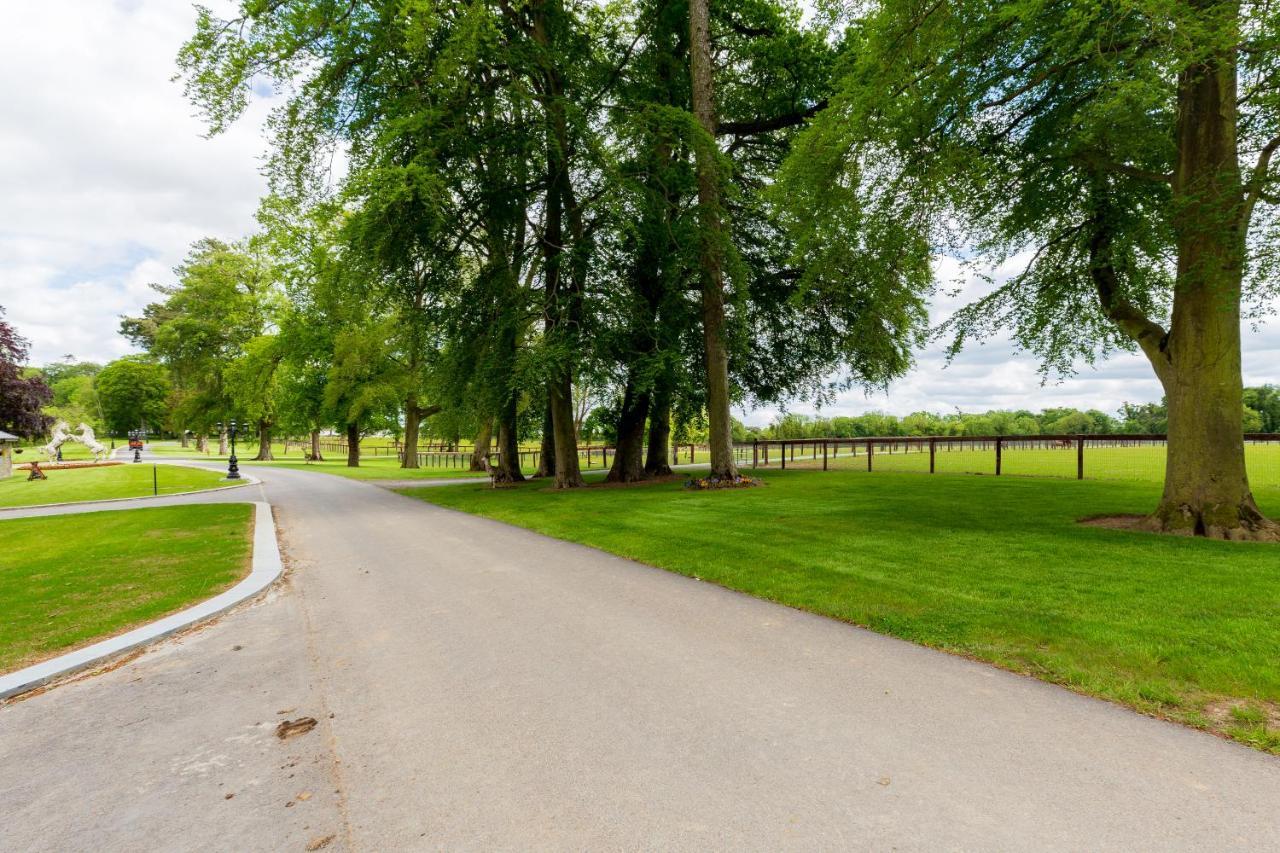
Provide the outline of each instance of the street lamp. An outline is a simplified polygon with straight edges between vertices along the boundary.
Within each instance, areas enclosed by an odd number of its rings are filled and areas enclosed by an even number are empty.
[[[145,430],[141,428],[130,431],[128,434],[129,440],[129,445],[134,451],[133,463],[139,463],[142,461],[141,456],[141,450],[143,446],[143,441],[145,437]]]
[[[230,441],[230,454],[228,462],[228,471],[226,479],[230,480],[241,479],[235,449],[235,441],[237,430],[237,422],[232,419],[226,427]],[[219,422],[216,425],[220,432],[224,429],[223,423]]]

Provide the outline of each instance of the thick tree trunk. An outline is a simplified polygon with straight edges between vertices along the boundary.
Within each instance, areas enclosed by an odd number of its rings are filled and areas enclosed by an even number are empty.
[[[415,398],[410,398],[405,404],[405,425],[402,458],[400,468],[405,469],[416,469],[420,468],[418,454],[421,413]]]
[[[513,394],[505,404],[499,420],[498,441],[499,462],[495,482],[522,482],[524,478],[520,464],[518,434],[516,421],[517,411],[515,398]]]
[[[228,435],[225,429],[219,434],[219,450],[218,452],[219,456],[228,456]]]
[[[260,419],[258,423],[258,436],[259,446],[257,455],[254,457],[254,461],[274,461],[271,445],[271,422],[265,419]]]
[[[555,485],[557,489],[580,487],[586,485],[581,473],[576,436],[571,385],[568,376],[560,376],[549,383],[548,391],[549,395],[555,448],[554,454],[555,464]]]
[[[712,479],[735,480],[739,475],[733,456],[728,369],[728,353],[725,335],[723,253],[726,236],[721,220],[720,180],[714,151],[717,123],[714,96],[714,73],[710,48],[708,0],[689,0],[691,97],[694,115],[707,137],[699,142],[696,153],[701,249],[700,279],[711,469]]]
[[[347,454],[347,467],[359,467],[360,463],[360,426],[356,423],[350,423],[346,426]]]
[[[320,431],[313,428],[310,432],[310,438],[311,454],[314,461],[322,461],[323,458],[320,446]]]
[[[207,453],[207,437],[203,434],[201,434],[196,437],[196,449],[198,453]]]
[[[180,431],[180,447],[184,449],[189,448],[189,433],[185,430]]]
[[[671,407],[671,391],[667,380],[662,379],[654,394],[650,412],[645,473],[651,477],[669,476],[673,473],[670,463],[669,446],[671,435],[670,421]]]
[[[644,451],[645,428],[651,398],[647,392],[635,392],[633,383],[629,381],[625,390],[623,404],[617,424],[617,439],[614,458],[606,480],[610,482],[634,482],[646,479]]]
[[[555,450],[554,427],[550,404],[549,401],[544,411],[539,460],[534,477],[544,477],[555,476]]]
[[[1166,476],[1162,501],[1149,522],[1157,530],[1231,539],[1280,539],[1280,527],[1264,517],[1253,500],[1246,473],[1242,432],[1243,397],[1241,363],[1240,310],[1247,224],[1237,148],[1237,75],[1233,57],[1223,53],[1181,73],[1178,84],[1177,159],[1173,179],[1174,228],[1179,252],[1171,326],[1152,360],[1166,392],[1169,414]]]
[[[492,443],[493,423],[492,419],[483,419],[475,440],[469,467],[470,471],[485,471],[484,463],[490,453]]]

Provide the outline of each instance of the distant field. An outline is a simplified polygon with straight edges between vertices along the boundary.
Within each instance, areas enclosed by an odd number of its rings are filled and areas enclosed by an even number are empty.
[[[1126,447],[1097,447],[1086,444],[1084,473],[1086,479],[1163,482],[1165,470],[1166,451],[1163,445],[1145,445]],[[1013,476],[1076,478],[1077,452],[1075,447],[1056,449],[1042,448],[1026,449],[1013,446],[1002,451],[1002,475]],[[993,448],[977,449],[939,444],[936,455],[936,473],[995,474],[995,453]],[[1246,445],[1246,462],[1252,484],[1260,486],[1280,486],[1280,443]],[[905,449],[899,446],[894,453],[876,449],[872,456],[872,470],[927,473],[929,469],[928,446],[915,446]],[[866,470],[865,448],[859,447],[857,455],[851,455],[847,444],[840,448],[841,456],[833,456],[829,450],[828,466],[833,469]],[[789,449],[787,467],[804,468],[822,467],[821,447],[796,445],[794,461]],[[780,467],[781,449],[771,447],[770,469]]]

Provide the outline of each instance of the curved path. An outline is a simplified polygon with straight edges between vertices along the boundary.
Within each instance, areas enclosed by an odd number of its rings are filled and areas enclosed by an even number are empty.
[[[0,850],[248,850],[357,849],[891,849],[1275,849],[1280,847],[1280,760],[1004,672],[531,533],[434,507],[365,483],[304,471],[262,468],[263,490],[274,507],[291,573],[272,597],[159,647],[118,668],[0,708]],[[280,719],[318,719],[315,730],[282,741],[272,733]]]

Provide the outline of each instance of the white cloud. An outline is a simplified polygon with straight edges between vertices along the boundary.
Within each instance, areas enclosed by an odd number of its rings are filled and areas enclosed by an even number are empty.
[[[137,312],[150,300],[149,281],[166,281],[192,241],[208,235],[234,240],[252,229],[257,200],[266,187],[258,169],[264,144],[260,130],[269,104],[260,99],[229,133],[213,139],[202,138],[203,128],[173,77],[177,50],[194,28],[195,9],[181,0],[137,2],[70,0],[60,3],[11,4],[0,37],[0,141],[0,303],[9,319],[33,344],[32,360],[38,364],[71,353],[82,359],[107,360],[128,351],[128,344],[116,334],[120,314]]]

